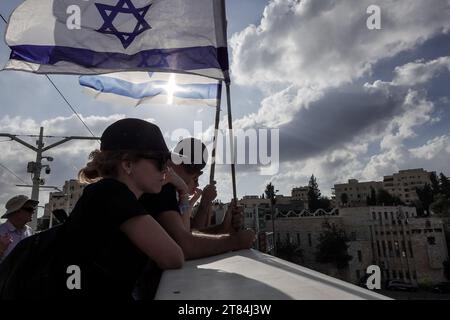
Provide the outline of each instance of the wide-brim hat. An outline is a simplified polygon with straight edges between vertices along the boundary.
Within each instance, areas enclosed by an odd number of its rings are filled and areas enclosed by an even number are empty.
[[[6,210],[5,214],[1,216],[2,219],[6,219],[9,215],[19,210],[27,203],[31,203],[34,207],[38,205],[39,201],[33,200],[24,195],[19,195],[14,197],[9,200],[8,201],[5,206]]]

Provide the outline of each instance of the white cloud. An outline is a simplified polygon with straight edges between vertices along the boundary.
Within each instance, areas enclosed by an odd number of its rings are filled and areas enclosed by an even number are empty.
[[[435,0],[431,6],[428,0],[405,1],[385,0],[378,4],[381,8],[382,30],[372,31],[366,27],[367,14],[366,9],[373,4],[373,0],[349,0],[345,1],[325,0],[274,0],[269,3],[265,10],[260,25],[248,27],[241,32],[233,35],[231,42],[232,50],[232,73],[236,81],[241,84],[257,84],[267,89],[277,83],[286,84],[295,84],[302,87],[309,86],[327,87],[349,83],[370,71],[373,64],[381,59],[391,57],[402,51],[413,48],[438,33],[449,30],[450,22],[448,18],[450,5],[448,0]]]
[[[411,155],[417,158],[422,159],[431,160],[437,157],[441,153],[447,153],[450,157],[450,137],[446,135],[438,136],[433,139],[428,141],[425,145],[415,148],[410,149],[409,151]]]
[[[428,62],[420,61],[413,62],[402,66],[395,69],[395,76],[393,82],[398,85],[411,86],[422,84],[429,82],[432,78],[437,76],[441,72],[450,71],[450,57],[442,57]]]

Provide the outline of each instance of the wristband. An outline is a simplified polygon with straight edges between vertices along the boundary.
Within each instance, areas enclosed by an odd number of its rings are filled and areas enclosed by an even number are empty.
[[[183,196],[181,197],[180,198],[179,204],[180,214],[182,215],[186,214],[191,208],[190,202],[188,197]]]

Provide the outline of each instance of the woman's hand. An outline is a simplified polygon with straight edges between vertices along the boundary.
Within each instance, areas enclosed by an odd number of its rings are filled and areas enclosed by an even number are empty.
[[[177,175],[173,169],[169,167],[167,170],[166,179],[166,183],[170,183],[175,186],[179,195],[183,195],[188,194],[188,187],[184,180],[179,176]]]

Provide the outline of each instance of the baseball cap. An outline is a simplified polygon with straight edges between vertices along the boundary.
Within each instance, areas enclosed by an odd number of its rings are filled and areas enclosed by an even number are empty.
[[[36,206],[40,202],[38,201],[29,199],[27,196],[23,195],[19,195],[12,198],[6,203],[5,207],[7,211],[6,212],[1,218],[6,219],[10,214],[15,212],[19,210],[28,202],[32,204],[32,206]]]
[[[206,145],[198,139],[194,138],[187,138],[180,141],[174,149],[174,154],[178,154],[178,158],[176,162],[174,161],[174,157],[172,157],[172,161],[176,164],[180,164],[192,171],[200,171],[206,166],[208,159],[208,151]]]
[[[170,157],[170,152],[166,144],[161,131],[159,127],[156,125],[144,120],[132,118],[128,118],[117,121],[106,128],[101,137],[101,151],[116,151],[123,150],[138,151],[149,154]]]

